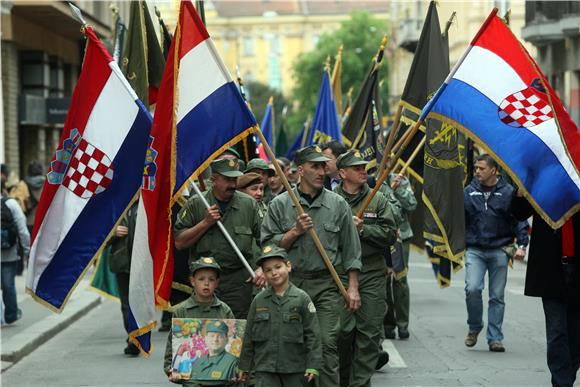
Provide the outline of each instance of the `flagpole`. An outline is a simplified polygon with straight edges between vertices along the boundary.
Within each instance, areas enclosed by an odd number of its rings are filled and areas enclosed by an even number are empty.
[[[349,299],[347,292],[325,250],[314,228],[307,230],[314,242],[317,249],[322,257],[324,263],[336,284],[341,294],[348,303]],[[278,163],[274,162],[273,165],[277,174],[281,180],[296,208],[299,215],[301,215],[305,212],[298,199],[294,191],[290,185],[284,173]],[[275,157],[260,129],[257,133],[261,141],[268,156],[271,160],[275,160]]]
[[[272,132],[272,144],[271,148],[275,151],[276,147],[276,137],[275,120],[274,101],[273,96],[270,96],[269,101],[268,103],[272,105],[272,114],[271,118]]]
[[[240,260],[253,278],[255,278],[256,274],[249,264],[236,244],[233,240],[223,224],[220,219],[219,221],[218,219],[217,224],[220,230],[233,249]],[[206,199],[195,182],[191,181],[192,186],[195,192],[201,200],[206,209],[210,209],[210,206]]]
[[[396,112],[391,130],[384,150],[379,168],[377,172],[378,177],[379,175],[380,177],[385,168],[388,160],[390,158],[390,154],[393,148],[393,144],[396,137],[396,133],[398,132],[398,128],[403,107],[400,103]]]
[[[401,145],[397,152],[389,162],[384,172],[376,183],[375,186],[369,195],[367,196],[357,214],[358,219],[364,217],[364,213],[370,204],[372,200],[386,179],[393,168],[395,163],[400,157],[409,144],[414,135],[416,134],[420,126],[423,122],[422,116],[409,131],[407,136],[404,141]]]

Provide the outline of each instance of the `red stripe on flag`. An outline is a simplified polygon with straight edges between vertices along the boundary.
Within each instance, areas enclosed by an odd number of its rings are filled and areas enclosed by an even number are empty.
[[[183,58],[188,52],[200,43],[209,38],[209,35],[202,21],[196,11],[194,6],[191,1],[181,1],[180,19],[181,43],[179,53],[179,59]]]
[[[85,32],[88,39],[82,69],[71,99],[70,106],[59,142],[58,149],[62,149],[64,140],[68,139],[72,130],[76,128],[79,132],[82,135],[93,108],[111,74],[111,70],[108,63],[112,61],[111,56],[106,50],[99,39],[91,28],[87,27]],[[60,187],[60,184],[50,184],[45,181],[40,200],[37,209],[32,235],[31,246],[34,242],[39,228],[43,221],[56,193]],[[51,165],[56,157],[56,153],[51,160]]]

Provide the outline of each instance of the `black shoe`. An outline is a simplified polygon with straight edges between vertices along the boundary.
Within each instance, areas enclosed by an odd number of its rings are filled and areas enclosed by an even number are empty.
[[[396,335],[394,329],[390,329],[385,327],[384,332],[386,340],[387,339],[391,339],[391,340],[396,338]]]
[[[124,350],[124,354],[131,356],[137,356],[140,354],[140,350],[139,349],[136,345],[132,343],[128,343]]]
[[[379,350],[379,354],[375,370],[379,370],[389,362],[389,354],[385,351],[381,350],[380,352]]]
[[[409,338],[410,336],[410,334],[407,328],[398,328],[398,333],[399,339],[400,339],[404,340]]]
[[[6,321],[6,324],[12,324],[21,319],[22,317],[22,310],[19,308],[17,308],[16,317],[14,320],[10,321]]]

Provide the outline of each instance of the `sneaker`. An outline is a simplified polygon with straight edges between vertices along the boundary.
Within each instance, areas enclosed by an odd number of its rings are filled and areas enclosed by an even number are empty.
[[[387,339],[391,339],[391,340],[396,338],[396,335],[394,329],[390,329],[385,327],[384,330],[385,338]]]
[[[137,356],[140,354],[140,350],[139,349],[136,345],[132,343],[128,343],[124,350],[124,354],[125,354],[129,356]]]
[[[497,341],[498,342],[491,342],[489,345],[489,350],[492,352],[505,352],[505,348],[501,342]]]
[[[375,370],[379,370],[389,362],[389,355],[386,351],[380,350],[376,365]]]
[[[407,328],[403,328],[399,327],[398,329],[398,333],[399,339],[400,339],[404,340],[409,338],[410,336],[410,334]]]
[[[465,345],[468,347],[472,347],[476,345],[479,332],[473,331],[469,331],[465,340]]]

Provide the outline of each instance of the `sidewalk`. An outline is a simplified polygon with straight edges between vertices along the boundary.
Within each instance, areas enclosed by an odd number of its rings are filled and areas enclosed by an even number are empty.
[[[102,297],[88,289],[90,274],[86,275],[72,294],[62,314],[55,313],[33,300],[31,296],[25,293],[25,274],[16,277],[16,284],[18,296],[18,305],[23,313],[22,318],[11,325],[5,325],[0,329],[1,349],[1,367],[2,373],[44,343],[66,328],[100,303]]]

